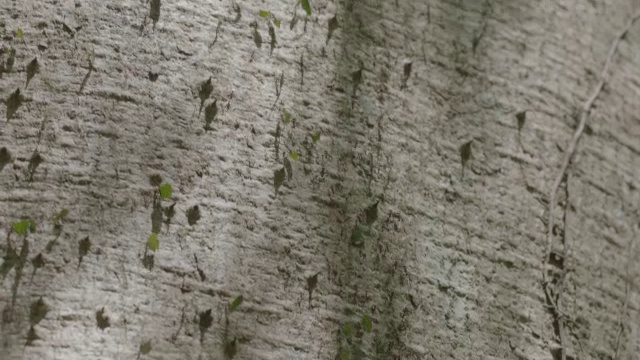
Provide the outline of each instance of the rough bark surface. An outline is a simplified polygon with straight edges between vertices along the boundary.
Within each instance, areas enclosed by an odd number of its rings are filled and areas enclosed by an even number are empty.
[[[0,0],[0,217],[1,285],[0,359],[603,359],[639,359],[640,335],[640,23],[626,35],[613,59],[609,82],[595,104],[557,200],[551,262],[543,266],[548,195],[577,122],[577,112],[595,84],[614,37],[640,6],[635,0],[486,1],[440,0],[311,0],[311,17],[297,1],[129,0]],[[35,232],[17,233],[13,224],[29,217],[36,224]],[[542,285],[543,270],[548,273],[555,299],[546,298]],[[172,184],[170,199],[160,199],[157,182]],[[159,249],[154,252],[147,245],[151,232],[158,233]],[[69,209],[66,217],[53,218],[63,209]]]

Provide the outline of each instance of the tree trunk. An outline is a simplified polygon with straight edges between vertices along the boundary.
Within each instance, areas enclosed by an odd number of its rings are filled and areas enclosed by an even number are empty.
[[[1,283],[0,359],[597,359],[632,360],[640,355],[640,101],[640,24],[628,26],[640,6],[635,0],[526,1],[522,0],[348,0],[274,1],[0,0],[1,48],[0,195]],[[604,88],[598,86],[607,59]]]

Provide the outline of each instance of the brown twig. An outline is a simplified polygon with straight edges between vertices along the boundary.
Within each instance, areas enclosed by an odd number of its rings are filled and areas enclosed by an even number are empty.
[[[559,325],[562,359],[566,360],[566,353],[564,341],[563,316],[558,301],[562,291],[564,277],[567,273],[563,268],[563,272],[560,287],[556,294],[556,299],[552,298],[548,286],[549,284],[546,273],[546,266],[549,262],[551,253],[554,221],[553,212],[556,200],[558,190],[566,174],[568,168],[575,153],[577,144],[584,130],[588,116],[593,104],[600,94],[606,82],[610,65],[620,42],[633,25],[640,17],[640,11],[629,20],[626,27],[616,37],[611,46],[603,68],[600,75],[599,81],[582,107],[580,115],[580,121],[568,147],[560,169],[556,177],[550,192],[548,206],[547,237],[547,244],[542,271],[544,292],[551,302],[553,308]],[[565,257],[563,261],[567,262],[566,255],[566,240],[565,238],[564,249],[564,253]],[[565,227],[566,225],[566,212],[565,214]]]

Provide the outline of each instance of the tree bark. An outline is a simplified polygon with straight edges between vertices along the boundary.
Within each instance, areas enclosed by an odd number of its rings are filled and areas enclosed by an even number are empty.
[[[0,308],[0,359],[597,359],[632,360],[640,353],[640,101],[640,24],[628,27],[640,7],[635,0],[524,1],[400,0],[329,0],[252,2],[216,1],[0,0],[0,95],[4,103],[0,111]]]

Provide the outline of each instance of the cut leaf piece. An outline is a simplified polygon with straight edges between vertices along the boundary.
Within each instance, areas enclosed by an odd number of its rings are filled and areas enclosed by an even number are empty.
[[[53,221],[56,223],[58,223],[61,221],[65,220],[68,215],[69,212],[67,208],[63,208],[60,212],[53,217]]]
[[[365,213],[366,223],[369,225],[373,224],[377,219],[378,217],[378,207],[379,201],[376,201],[374,204],[366,208],[364,212]]]
[[[7,99],[5,102],[7,110],[6,111],[6,117],[7,121],[8,121],[14,118],[17,112],[18,108],[22,105],[24,98],[21,94],[20,90],[18,87]],[[9,70],[9,65],[5,67]]]
[[[239,295],[239,296],[235,298],[231,304],[229,306],[229,311],[232,312],[234,311],[242,304],[243,300],[243,295]]]
[[[350,238],[351,245],[356,246],[362,246],[364,243],[364,236],[369,234],[369,228],[366,226],[361,224],[357,224],[353,230],[353,231]]]
[[[48,306],[43,302],[42,296],[36,301],[31,304],[29,317],[31,326],[37,325],[45,317],[49,310]]]
[[[288,124],[291,120],[291,114],[286,110],[284,110],[283,113],[282,117],[283,121],[284,124]]]
[[[106,329],[106,328],[110,327],[110,322],[109,318],[105,313],[105,311],[104,306],[102,309],[97,311],[96,314],[96,320],[98,328],[102,330]]]
[[[300,0],[300,2],[307,15],[307,16],[311,16],[312,13],[310,4],[309,0]]]
[[[274,185],[275,193],[278,194],[280,188],[284,183],[286,176],[285,168],[283,166],[281,169],[277,170],[274,171]]]
[[[288,158],[284,157],[283,160],[284,165],[287,175],[287,179],[290,181],[292,179],[293,173],[292,165]]]
[[[159,187],[159,191],[161,199],[165,200],[170,198],[172,195],[173,190],[171,184],[163,184]]]
[[[522,130],[523,127],[525,123],[526,117],[526,111],[521,111],[516,114],[517,123],[518,131]]]
[[[13,228],[14,231],[20,236],[26,235],[29,230],[32,234],[36,229],[36,225],[34,221],[30,219],[24,219],[24,220],[17,222],[16,222],[12,224]]]
[[[348,322],[343,325],[343,332],[346,337],[349,338],[351,337],[355,329],[355,328],[353,324],[354,323]]]
[[[149,340],[142,343],[141,344],[139,348],[140,354],[144,355],[148,354],[151,350],[151,341]]]
[[[336,16],[333,16],[328,22],[328,33],[326,42],[328,45],[328,43],[332,37],[335,30],[338,28],[339,24]]]
[[[147,245],[151,251],[157,251],[159,247],[159,241],[158,236],[156,233],[152,233],[148,238]]]
[[[463,167],[466,165],[472,156],[472,149],[471,144],[472,146],[472,141],[467,141],[469,142],[464,143],[460,148],[461,163]]]
[[[194,205],[194,206],[188,209],[186,213],[187,218],[189,225],[194,225],[200,220],[201,216],[200,210],[198,205]]]
[[[372,330],[372,319],[369,315],[365,314],[362,318],[362,325],[365,331],[367,332],[371,332]]]
[[[25,89],[29,84],[33,77],[38,73],[39,73],[40,69],[39,62],[38,64],[37,58],[35,58],[27,65],[26,70],[26,76],[27,74],[26,80],[26,84]]]

